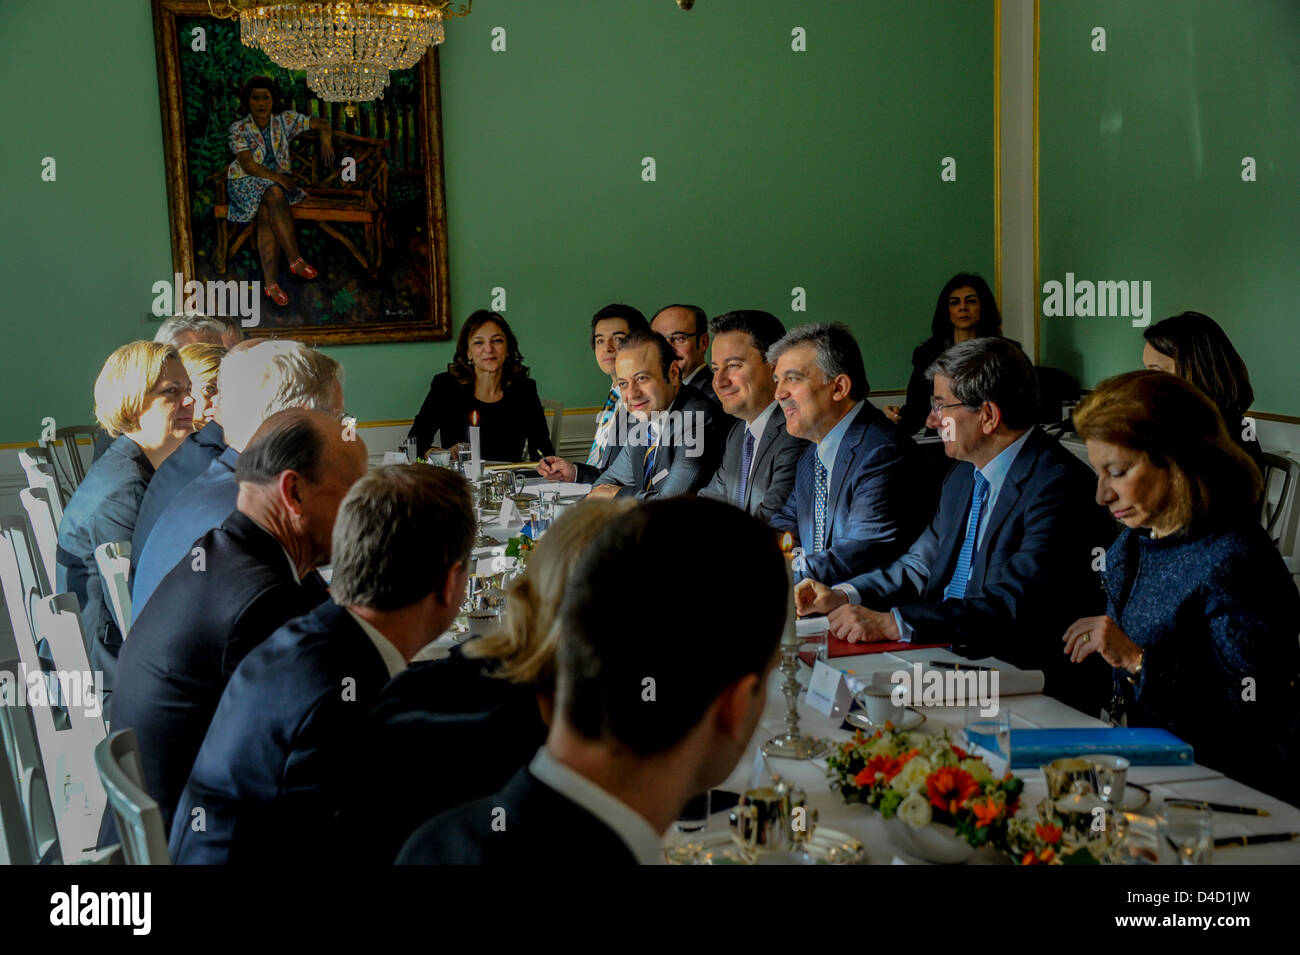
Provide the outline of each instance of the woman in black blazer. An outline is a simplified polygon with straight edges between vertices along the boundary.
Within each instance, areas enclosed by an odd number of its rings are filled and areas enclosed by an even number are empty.
[[[104,543],[131,542],[140,504],[154,472],[193,433],[193,402],[190,379],[176,349],[168,344],[139,341],[119,347],[107,360],[94,386],[95,415],[99,424],[115,440],[89,470],[69,502],[58,531],[56,592],[73,592],[80,602],[83,631],[93,668],[105,671],[104,700],[111,688],[118,653],[123,638],[114,620],[95,558],[95,548]]]
[[[452,448],[468,439],[467,428],[476,421],[481,430],[481,454],[484,460],[512,462],[523,460],[526,443],[528,456],[536,458],[555,454],[536,387],[520,354],[516,337],[501,314],[479,309],[466,320],[459,337],[454,357],[447,371],[436,376],[409,432],[421,454],[431,447],[436,433],[442,448]]]
[[[1002,323],[995,297],[983,278],[976,274],[962,272],[952,277],[944,286],[937,300],[933,314],[931,336],[914,350],[912,358],[913,370],[909,382],[904,406],[884,406],[882,410],[900,429],[903,434],[911,435],[921,428],[930,412],[931,384],[925,375],[927,368],[951,345],[973,338],[1002,335]]]

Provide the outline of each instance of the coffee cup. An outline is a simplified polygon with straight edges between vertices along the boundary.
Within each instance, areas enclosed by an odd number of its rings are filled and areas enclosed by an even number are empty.
[[[1095,793],[1105,802],[1113,806],[1122,806],[1126,783],[1126,774],[1131,762],[1123,757],[1112,755],[1094,755],[1089,758],[1092,765],[1092,782]]]
[[[1047,785],[1049,799],[1054,803],[1066,795],[1083,792],[1093,792],[1093,765],[1090,759],[1076,757],[1059,758],[1042,767]]]

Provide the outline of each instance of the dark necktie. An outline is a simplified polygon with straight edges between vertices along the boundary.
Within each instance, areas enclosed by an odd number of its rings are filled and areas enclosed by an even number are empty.
[[[827,470],[819,458],[815,456],[815,495],[814,552],[819,552],[825,549],[826,545],[825,533],[827,514],[828,484],[828,475]]]
[[[755,441],[754,435],[747,426],[742,451],[741,467],[736,502],[737,506],[744,509],[749,480],[749,475],[752,463]]]
[[[649,444],[643,458],[643,487],[649,490],[654,472],[657,448],[657,435],[653,426],[647,426]]]

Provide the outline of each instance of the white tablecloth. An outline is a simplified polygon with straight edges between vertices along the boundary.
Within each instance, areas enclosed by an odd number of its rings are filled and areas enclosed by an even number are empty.
[[[862,840],[871,864],[891,864],[896,856],[908,863],[922,862],[899,852],[888,839],[883,822],[875,811],[859,805],[846,805],[829,787],[822,763],[762,756],[761,743],[785,731],[785,699],[780,688],[785,676],[778,670],[771,675],[763,718],[745,755],[721,788],[737,792],[770,782],[769,773],[776,773],[807,791],[808,805],[818,811],[819,824]],[[1192,766],[1131,767],[1127,778],[1152,790],[1152,802],[1140,812],[1152,815],[1164,799],[1193,798],[1234,805],[1264,808],[1272,814],[1266,817],[1216,813],[1214,820],[1215,837],[1300,830],[1300,810],[1234,781],[1205,766]],[[1047,696],[1034,694],[1002,698],[1001,707],[1010,713],[1013,728],[1091,727],[1108,725]],[[910,667],[914,660],[961,660],[947,651],[932,649],[835,658],[830,664],[859,674]],[[1214,852],[1214,864],[1300,864],[1300,840],[1256,846],[1219,849]],[[939,734],[946,728],[953,739],[958,739],[973,707],[932,707],[920,709],[928,717],[923,729]],[[800,693],[800,730],[839,742],[851,739],[851,732],[839,729],[841,721],[823,716],[804,703]],[[1027,783],[1021,806],[1029,813],[1047,794],[1041,769],[1018,769],[1013,771]],[[726,826],[725,811],[714,815],[709,826]],[[1001,859],[991,852],[977,856],[976,861],[995,862]],[[805,687],[811,670],[801,664],[799,678]],[[1000,661],[981,661],[996,666]]]

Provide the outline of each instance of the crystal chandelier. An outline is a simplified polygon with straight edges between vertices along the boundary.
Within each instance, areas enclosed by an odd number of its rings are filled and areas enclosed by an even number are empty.
[[[409,0],[405,2],[373,2],[366,0],[347,2],[299,2],[295,0],[228,0],[228,6],[237,12],[241,26],[241,40],[245,45],[263,50],[272,61],[286,69],[305,72],[307,85],[325,101],[351,103],[369,101],[381,96],[389,83],[390,70],[406,70],[416,65],[428,47],[444,41],[444,18],[468,15],[472,0],[466,0],[464,8],[451,9],[449,0]]]

